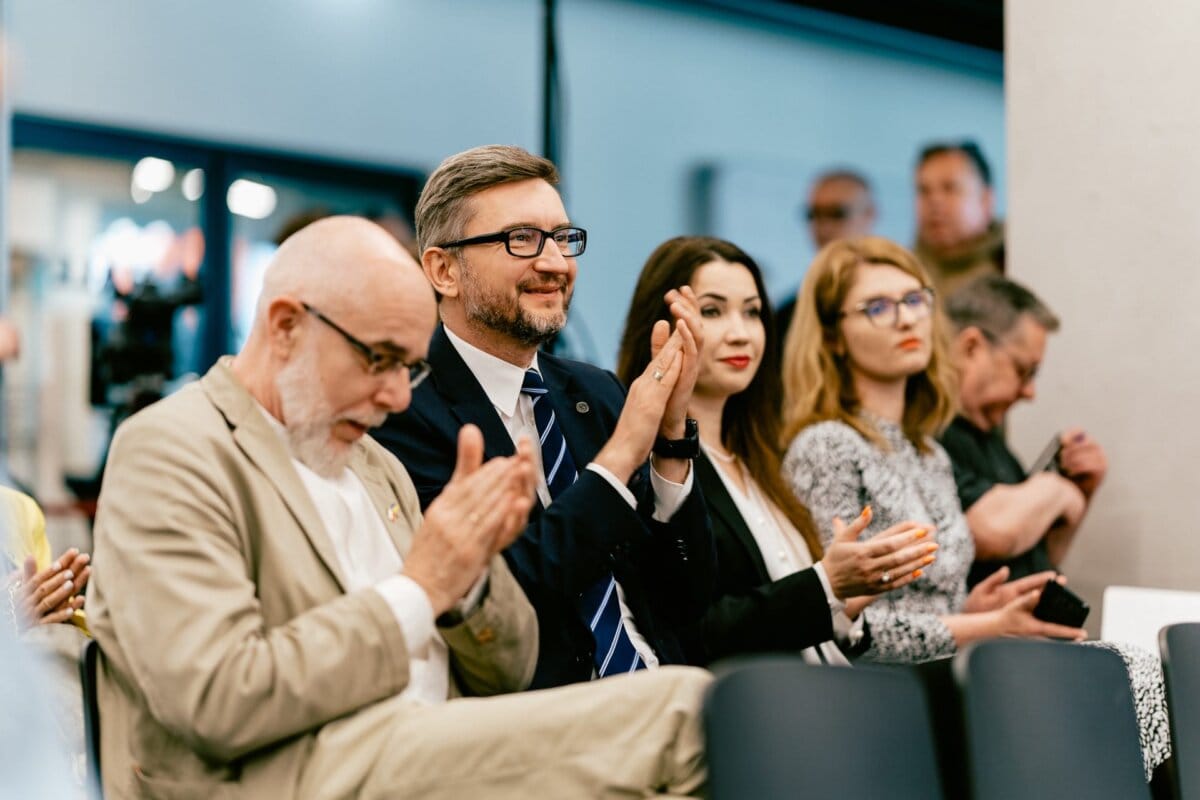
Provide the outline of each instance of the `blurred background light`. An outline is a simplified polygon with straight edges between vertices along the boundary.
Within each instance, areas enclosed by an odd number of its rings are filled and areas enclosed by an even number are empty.
[[[181,188],[183,196],[190,201],[196,201],[203,195],[204,189],[204,171],[199,168],[194,168],[186,172],[182,180],[182,184]]]
[[[145,157],[136,163],[133,169],[132,176],[133,185],[151,193],[164,191],[172,185],[175,175],[175,169],[173,164],[168,160],[152,157]]]
[[[227,193],[227,204],[229,211],[235,214],[253,219],[263,219],[271,215],[276,208],[277,198],[275,190],[270,186],[254,181],[246,179],[237,179],[231,184]]]

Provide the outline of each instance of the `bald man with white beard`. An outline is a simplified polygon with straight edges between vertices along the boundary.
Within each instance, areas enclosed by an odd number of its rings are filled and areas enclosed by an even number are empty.
[[[389,234],[364,219],[337,217],[315,222],[283,243],[266,275],[253,330],[241,353],[222,360],[201,380],[129,419],[114,438],[96,522],[96,569],[89,598],[95,635],[103,651],[99,673],[105,794],[110,797],[526,797],[536,789],[553,796],[690,791],[704,782],[697,709],[708,677],[700,671],[681,669],[569,689],[496,697],[526,688],[534,671],[538,636],[534,612],[499,554],[524,528],[535,486],[531,445],[522,441],[514,455],[483,462],[480,431],[463,427],[454,478],[423,516],[405,468],[364,433],[389,413],[402,412],[429,368],[424,359],[436,318],[433,293],[417,265]],[[616,704],[632,710],[597,725],[595,717]]]

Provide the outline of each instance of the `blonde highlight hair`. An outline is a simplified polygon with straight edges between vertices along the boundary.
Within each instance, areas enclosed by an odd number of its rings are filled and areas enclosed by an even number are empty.
[[[861,408],[846,359],[835,350],[841,339],[840,325],[842,304],[857,279],[857,267],[867,264],[894,266],[916,278],[925,287],[931,287],[932,280],[917,258],[904,247],[879,236],[830,242],[816,255],[806,274],[796,304],[796,313],[785,342],[783,371],[784,407],[783,443],[784,447],[805,427],[822,421],[837,420],[850,426],[878,448],[888,450],[887,442],[871,422],[859,414]],[[928,367],[908,378],[901,427],[907,439],[921,452],[929,452],[929,439],[942,431],[955,416],[957,399],[957,377],[949,359],[948,324],[936,296],[932,316],[932,350]]]

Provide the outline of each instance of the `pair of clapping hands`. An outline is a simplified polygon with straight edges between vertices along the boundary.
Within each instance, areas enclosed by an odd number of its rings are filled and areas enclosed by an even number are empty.
[[[465,425],[459,433],[456,469],[442,493],[429,505],[406,558],[403,573],[415,581],[429,597],[435,616],[452,608],[478,579],[492,557],[508,546],[522,533],[533,505],[537,483],[532,442],[522,437],[513,456],[495,458],[483,463],[483,436],[475,425]],[[684,436],[687,406],[699,369],[702,326],[695,294],[687,286],[668,292],[664,297],[676,321],[673,332],[669,322],[659,321],[653,329],[650,363],[643,374],[632,383],[612,437],[594,460],[624,483],[647,458],[658,434],[675,440]],[[664,459],[657,465],[665,478],[682,482],[687,476],[688,462],[681,459]]]
[[[40,625],[69,622],[76,611],[81,610],[85,601],[83,592],[91,572],[89,556],[72,547],[44,569],[38,571],[35,556],[27,556],[20,570],[9,577],[9,597],[18,628],[23,630]]]
[[[821,561],[834,594],[846,603],[846,613],[852,619],[883,593],[903,587],[920,578],[926,568],[936,560],[937,543],[931,541],[933,527],[910,521],[902,522],[865,541],[858,538],[871,522],[871,508],[867,507],[847,526],[839,517],[833,520],[834,536]],[[968,596],[963,611],[968,614],[989,614],[993,623],[987,627],[992,635],[1027,637],[1044,637],[1080,641],[1087,637],[1085,630],[1043,621],[1032,615],[1048,580],[1054,579],[1064,585],[1067,578],[1048,570],[1008,582],[1009,568],[1001,567],[974,587]]]

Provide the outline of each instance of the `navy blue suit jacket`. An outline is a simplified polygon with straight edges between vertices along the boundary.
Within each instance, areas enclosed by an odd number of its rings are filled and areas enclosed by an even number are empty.
[[[626,391],[612,373],[584,364],[539,353],[539,367],[579,477],[548,509],[536,503],[525,532],[503,554],[537,612],[539,625],[539,661],[531,688],[543,688],[591,679],[595,642],[584,620],[580,594],[610,572],[617,577],[637,627],[663,663],[687,663],[677,635],[681,627],[699,618],[712,598],[715,556],[706,510],[698,483],[668,524],[652,521],[653,495],[646,465],[628,483],[639,504],[635,511],[603,477],[585,469],[610,437],[622,408]],[[514,453],[512,439],[487,395],[439,325],[432,339],[428,359],[433,367],[432,376],[415,391],[408,410],[392,417],[372,434],[402,462],[413,479],[423,510],[441,492],[453,473],[459,428],[470,422],[483,432],[486,459]]]

